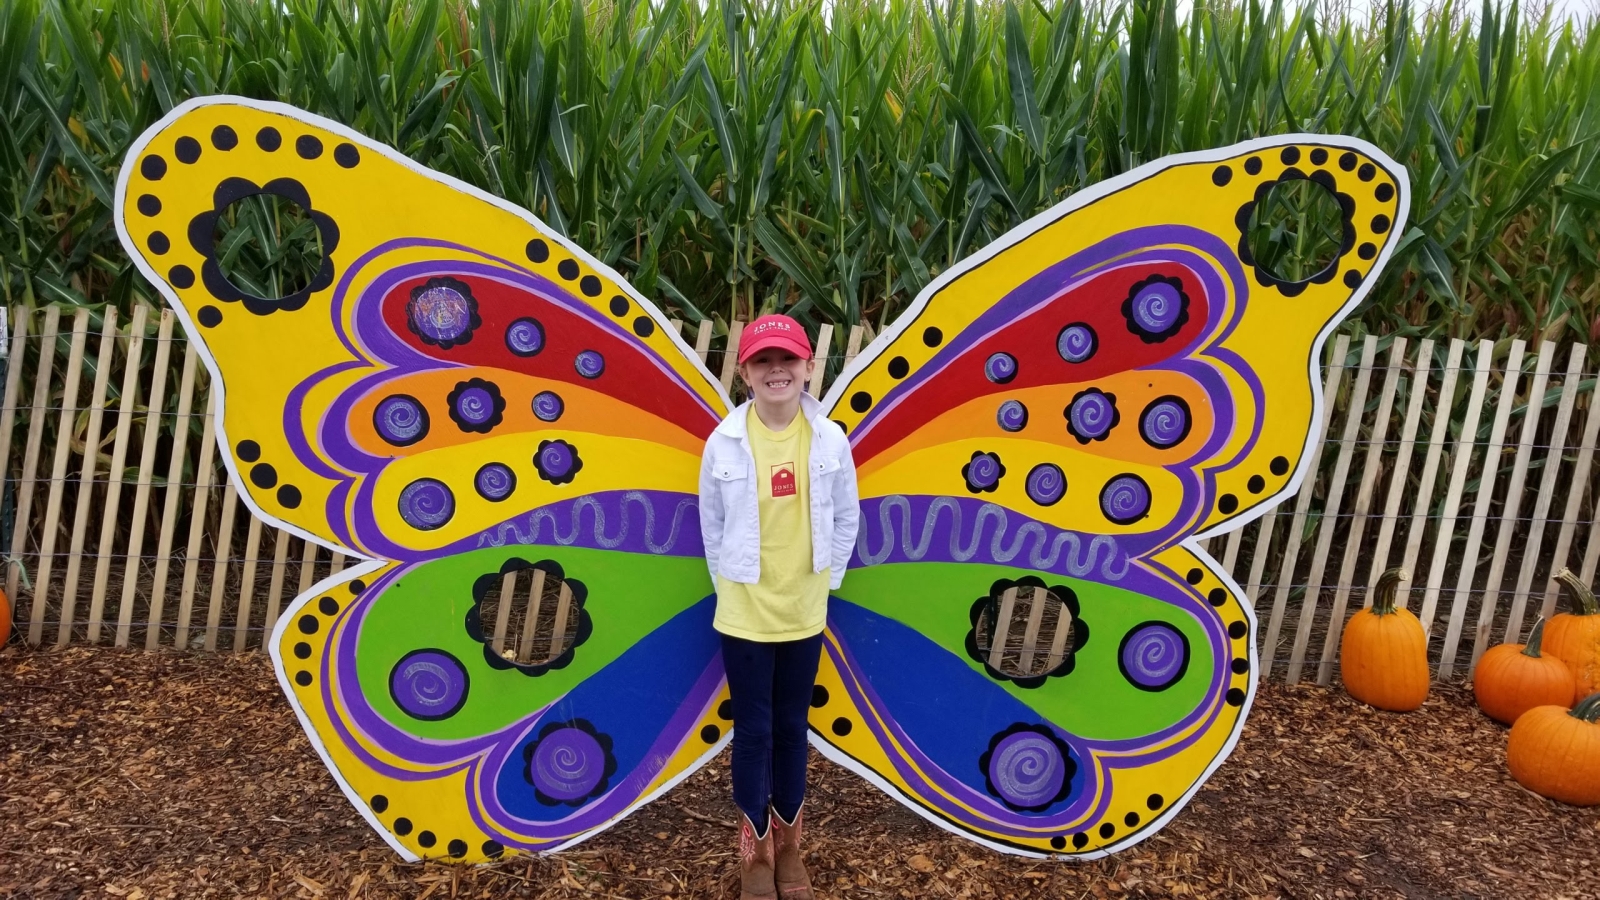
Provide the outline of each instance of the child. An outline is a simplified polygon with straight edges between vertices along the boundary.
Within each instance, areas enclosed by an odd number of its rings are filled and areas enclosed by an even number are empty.
[[[741,812],[741,900],[812,900],[813,894],[799,848],[807,759],[807,716],[820,654],[829,590],[839,587],[854,545],[859,515],[855,470],[843,429],[823,416],[820,404],[804,390],[815,369],[810,343],[798,321],[784,315],[757,318],[744,332],[738,358],[740,376],[752,391],[752,399],[736,408],[711,434],[704,452],[699,487],[699,508],[704,544],[718,599],[714,625],[721,638],[733,714],[732,780],[735,801]]]

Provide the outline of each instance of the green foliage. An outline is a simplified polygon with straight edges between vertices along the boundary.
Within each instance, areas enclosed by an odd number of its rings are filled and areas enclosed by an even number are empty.
[[[1362,20],[1324,17],[1322,5],[1199,0],[1184,20],[1171,0],[1086,5],[1078,0],[838,0],[827,8],[814,0],[532,0],[0,0],[0,279],[8,302],[127,305],[152,294],[116,244],[109,205],[117,167],[132,138],[187,96],[224,92],[284,101],[341,121],[425,163],[529,208],[613,266],[678,316],[723,321],[776,309],[838,324],[889,321],[935,274],[1071,192],[1165,154],[1297,130],[1349,133],[1374,142],[1410,169],[1414,215],[1391,268],[1359,316],[1368,330],[1412,334],[1600,340],[1597,244],[1600,31],[1507,8],[1414,10],[1401,2]],[[1269,224],[1284,249],[1315,239],[1314,228],[1288,215]]]

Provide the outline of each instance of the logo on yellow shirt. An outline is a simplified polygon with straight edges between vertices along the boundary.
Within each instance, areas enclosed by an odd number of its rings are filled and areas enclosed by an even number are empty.
[[[794,465],[793,461],[771,466],[771,496],[775,498],[796,495],[796,486]]]

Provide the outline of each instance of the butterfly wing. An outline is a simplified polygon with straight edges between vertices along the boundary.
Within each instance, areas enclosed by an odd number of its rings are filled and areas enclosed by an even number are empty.
[[[1141,841],[1172,816],[1232,749],[1257,679],[1252,614],[1229,576],[1198,547],[1197,538],[1239,526],[1295,490],[1311,459],[1308,435],[1320,404],[1318,361],[1324,337],[1362,298],[1390,253],[1407,208],[1405,171],[1373,147],[1343,138],[1290,136],[1156,161],[1034,218],[931,285],[835,384],[827,400],[854,447],[863,504],[857,558],[833,604],[812,728],[818,745],[944,826],[1011,852],[1098,855]],[[1306,282],[1285,283],[1252,259],[1247,234],[1255,207],[1275,185],[1310,179],[1338,202],[1343,236],[1334,261]]]
[[[404,854],[480,859],[515,849],[555,849],[594,833],[687,773],[725,738],[717,702],[723,691],[696,508],[699,451],[729,405],[722,390],[655,308],[606,266],[547,230],[537,219],[339,126],[291,107],[220,96],[185,103],[135,142],[119,181],[117,227],[131,256],[179,313],[212,374],[228,467],[253,511],[304,536],[369,560],[297,599],[270,644],[289,698],[347,794]],[[293,203],[322,260],[306,284],[280,298],[261,298],[238,288],[226,273],[237,240],[231,205],[261,197]],[[528,632],[497,639],[513,596],[525,596],[527,615],[552,632],[546,658],[528,655]]]

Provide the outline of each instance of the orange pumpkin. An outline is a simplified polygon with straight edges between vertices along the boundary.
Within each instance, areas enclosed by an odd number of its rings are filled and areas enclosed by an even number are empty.
[[[1340,650],[1341,676],[1347,690],[1355,699],[1381,709],[1402,712],[1417,709],[1427,697],[1430,681],[1426,650],[1426,639],[1418,619],[1408,610],[1396,608],[1394,601],[1397,585],[1410,577],[1403,569],[1395,568],[1380,575],[1372,606],[1355,614],[1345,627]]]
[[[1473,680],[1474,693],[1481,709],[1492,718],[1504,724],[1514,723],[1526,710],[1545,705],[1568,706],[1572,695],[1574,680],[1570,668],[1559,658],[1541,653],[1541,642],[1546,628],[1544,618],[1535,622],[1526,644],[1501,644],[1486,651],[1478,663]]]
[[[1573,672],[1575,683],[1574,702],[1600,690],[1600,607],[1591,588],[1580,581],[1570,569],[1563,568],[1555,577],[1572,596],[1574,612],[1554,615],[1547,625],[1544,644],[1545,652],[1563,660]]]
[[[1543,796],[1577,806],[1600,806],[1600,692],[1586,698],[1569,711],[1558,705],[1536,707],[1520,717],[1510,731],[1507,753],[1508,767],[1519,784]]]

